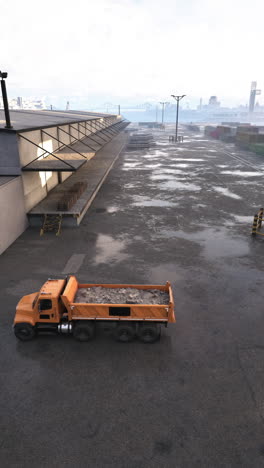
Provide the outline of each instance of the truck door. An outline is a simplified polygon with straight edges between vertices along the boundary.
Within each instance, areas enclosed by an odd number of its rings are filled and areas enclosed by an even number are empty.
[[[39,321],[41,322],[45,322],[54,321],[54,313],[52,301],[51,299],[40,299],[38,305],[39,317]]]

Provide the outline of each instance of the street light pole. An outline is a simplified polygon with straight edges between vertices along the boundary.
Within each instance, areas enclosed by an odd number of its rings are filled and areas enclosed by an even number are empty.
[[[179,106],[179,101],[187,95],[171,95],[176,101],[177,102],[176,117],[176,121],[175,138],[175,142],[179,141],[178,140],[178,122]]]
[[[5,128],[9,129],[13,128],[11,124],[9,111],[8,100],[7,96],[5,80],[4,79],[8,76],[7,72],[1,72],[0,70],[1,86],[2,94],[4,109],[5,114],[6,124]]]
[[[169,104],[167,103],[169,102],[160,102],[160,103],[162,106],[162,125],[164,122],[164,111],[165,105]]]

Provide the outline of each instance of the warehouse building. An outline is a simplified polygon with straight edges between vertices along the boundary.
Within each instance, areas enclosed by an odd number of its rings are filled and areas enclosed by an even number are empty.
[[[111,141],[116,138],[128,123],[119,115],[72,111],[20,110],[11,110],[10,115],[12,128],[6,128],[5,116],[4,111],[0,109],[0,202],[1,218],[0,241],[0,254],[26,229],[30,220],[30,214],[44,214],[49,206],[44,200],[58,199],[58,194],[65,194],[69,187],[65,182],[75,174],[80,173],[87,163],[105,147],[111,145]],[[57,210],[57,206],[53,205],[53,210]],[[82,181],[85,175],[82,171]],[[40,206],[40,211],[35,209]]]

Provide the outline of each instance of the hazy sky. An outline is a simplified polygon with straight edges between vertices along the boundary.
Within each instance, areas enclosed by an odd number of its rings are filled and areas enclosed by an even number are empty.
[[[33,0],[14,0],[10,2],[0,0],[1,14],[0,41],[0,69],[9,73],[8,90],[10,95],[94,95],[97,102],[108,97],[111,102],[119,100],[140,102],[148,100],[170,99],[170,93],[183,93],[188,95],[190,101],[201,96],[206,98],[215,93],[224,104],[238,102],[247,103],[251,80],[257,80],[264,93],[264,63],[263,58],[264,30],[263,26],[264,0],[69,0],[47,0],[40,2]],[[264,96],[258,100],[264,103]]]

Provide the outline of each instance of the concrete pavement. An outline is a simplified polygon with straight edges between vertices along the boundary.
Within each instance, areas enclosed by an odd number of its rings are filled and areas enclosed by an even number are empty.
[[[173,130],[155,131],[157,146],[149,151],[128,152],[121,155],[78,228],[64,228],[60,239],[49,233],[40,239],[38,229],[30,228],[0,257],[1,298],[0,333],[0,382],[1,394],[0,441],[1,467],[70,467],[157,468],[221,467],[258,468],[264,465],[263,410],[264,367],[263,316],[263,238],[251,239],[250,232],[253,215],[263,203],[262,196],[264,161],[256,155],[237,151],[233,146],[207,140],[201,135],[188,133],[183,144],[169,144],[168,137]],[[99,333],[95,341],[88,343],[76,343],[72,337],[46,336],[28,343],[17,342],[11,328],[16,304],[21,295],[36,291],[48,277],[59,277],[74,254],[82,258],[76,268],[79,281],[96,282],[159,283],[172,282],[175,298],[177,323],[163,330],[161,341],[149,346],[136,341],[125,345],[115,342],[110,336]]]

